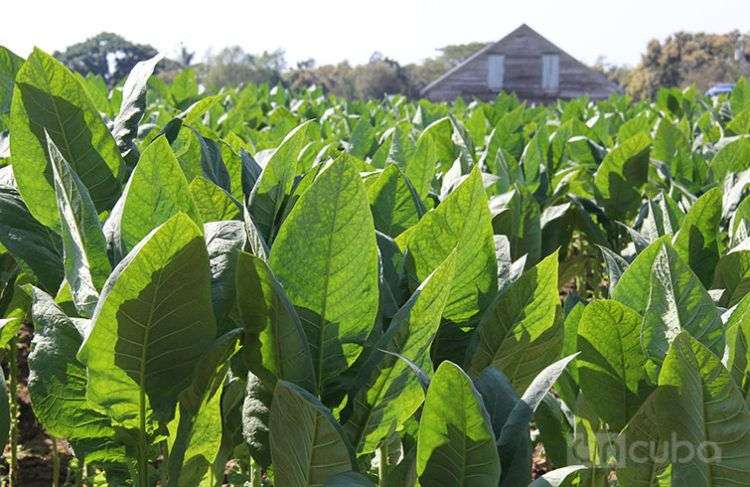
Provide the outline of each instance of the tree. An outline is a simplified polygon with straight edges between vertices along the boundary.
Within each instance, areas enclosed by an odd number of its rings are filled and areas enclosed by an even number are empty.
[[[82,42],[71,45],[62,52],[58,51],[54,52],[54,56],[70,68],[84,75],[89,73],[102,76],[111,87],[127,75],[138,62],[155,56],[158,52],[155,48],[147,44],[139,44],[133,43],[114,33],[103,32]]]
[[[653,97],[660,87],[676,87],[694,85],[702,91],[719,82],[733,82],[741,76],[748,76],[748,62],[750,55],[750,36],[735,30],[726,34],[712,34],[679,32],[670,36],[663,42],[656,40],[650,41],[640,63],[628,77],[625,87],[627,93],[638,98]]]
[[[282,80],[281,72],[285,67],[284,51],[279,49],[271,52],[265,51],[259,55],[247,53],[239,46],[232,46],[221,50],[218,54],[214,55],[209,54],[202,68],[201,78],[209,90],[217,90],[226,86],[234,86],[246,83],[252,83],[256,84],[267,83],[274,85]]]

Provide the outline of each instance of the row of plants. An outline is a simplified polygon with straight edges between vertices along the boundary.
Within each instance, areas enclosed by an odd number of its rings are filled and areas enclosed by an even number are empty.
[[[128,78],[111,93],[100,78],[76,74],[39,49],[24,60],[0,48],[0,341],[7,365],[0,403],[0,441],[9,443],[10,484],[18,485],[16,341],[22,327],[33,330],[28,387],[34,414],[52,438],[68,441],[79,466],[66,479],[74,485],[195,486],[237,485],[314,486],[750,486],[749,340],[750,336],[750,197],[750,86],[742,79],[730,95],[710,99],[692,90],[663,89],[655,101],[578,99],[531,107],[504,93],[491,103],[436,104],[397,97],[364,102],[338,99],[313,88],[304,92],[250,85],[208,95],[188,69],[168,85],[152,75],[159,57],[138,64]],[[532,457],[542,458],[555,469],[532,480]],[[56,486],[67,481],[56,471]]]

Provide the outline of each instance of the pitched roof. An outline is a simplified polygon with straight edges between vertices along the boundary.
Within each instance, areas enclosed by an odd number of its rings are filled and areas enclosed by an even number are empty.
[[[581,65],[589,69],[593,72],[601,75],[602,81],[607,83],[612,84],[604,75],[590,68],[547,39],[525,23],[523,23],[518,27],[499,40],[494,42],[489,43],[467,58],[424,87],[420,92],[422,96],[426,95],[432,89],[476,59],[507,39],[523,31],[527,31],[543,40],[554,47],[563,54],[571,58]]]

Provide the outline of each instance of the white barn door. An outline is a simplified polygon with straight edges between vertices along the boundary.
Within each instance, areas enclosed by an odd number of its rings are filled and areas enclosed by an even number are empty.
[[[504,76],[505,55],[489,55],[488,58],[487,84],[490,89],[499,91],[503,88]]]
[[[542,89],[546,92],[551,93],[555,93],[559,91],[559,78],[560,58],[558,54],[546,54],[542,56]]]

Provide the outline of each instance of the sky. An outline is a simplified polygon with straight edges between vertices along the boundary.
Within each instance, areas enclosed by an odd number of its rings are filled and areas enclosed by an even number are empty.
[[[128,0],[123,2],[80,0],[4,0],[0,22],[0,43],[21,55],[27,55],[35,45],[49,52],[59,50],[103,31],[115,32],[134,42],[150,44],[168,55],[175,55],[182,45],[195,52],[198,61],[208,53],[230,45],[238,45],[253,53],[280,48],[285,50],[288,64],[293,65],[300,60],[314,58],[318,64],[336,63],[345,59],[354,64],[367,62],[373,52],[378,51],[404,64],[438,55],[437,48],[450,44],[498,40],[522,23],[526,23],[579,60],[592,64],[602,55],[610,63],[636,65],[650,38],[662,39],[679,30],[723,33],[735,29],[750,33],[750,0],[374,0],[247,0],[243,1],[213,0]]]

